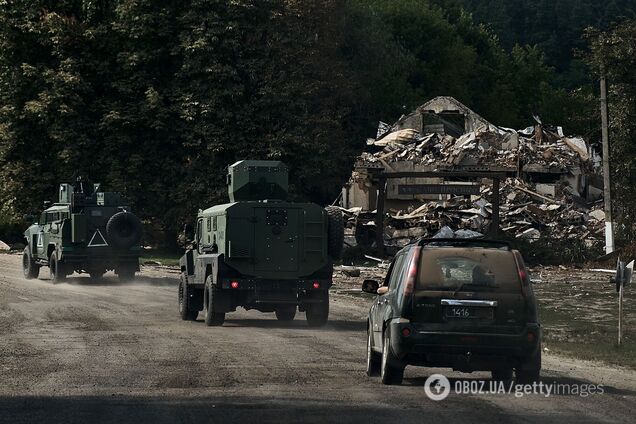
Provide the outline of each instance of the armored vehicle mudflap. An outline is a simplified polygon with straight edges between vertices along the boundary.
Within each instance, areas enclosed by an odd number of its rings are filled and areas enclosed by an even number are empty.
[[[310,276],[301,278],[270,280],[240,275],[223,263],[223,255],[214,254],[197,257],[196,265],[190,253],[181,258],[181,279],[179,287],[179,311],[183,320],[196,320],[200,311],[204,311],[206,325],[223,325],[226,313],[235,311],[238,306],[248,310],[253,309],[263,312],[274,312],[279,321],[290,321],[294,319],[297,310],[305,313],[308,324],[315,327],[326,324],[329,312],[329,289],[332,284],[332,265]]]

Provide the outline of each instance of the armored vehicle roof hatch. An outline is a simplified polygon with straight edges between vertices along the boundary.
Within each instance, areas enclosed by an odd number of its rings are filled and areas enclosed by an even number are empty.
[[[235,163],[228,168],[228,175],[227,180],[229,197],[231,202],[243,201],[266,200],[286,200],[288,192],[288,169],[281,161],[274,161],[243,160]]]

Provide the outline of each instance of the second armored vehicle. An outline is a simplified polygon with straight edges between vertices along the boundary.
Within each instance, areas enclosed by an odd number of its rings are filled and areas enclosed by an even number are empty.
[[[293,203],[286,201],[288,188],[287,169],[281,161],[239,161],[229,167],[227,181],[230,203],[215,206],[198,213],[195,233],[190,235],[192,246],[180,260],[181,278],[179,289],[179,310],[183,320],[195,320],[199,312],[205,310],[206,325],[222,325],[227,312],[235,311],[237,307],[275,313],[280,321],[293,321],[297,310],[305,312],[309,326],[321,326],[327,322],[329,311],[329,289],[332,284],[333,260],[340,258],[343,242],[343,225],[341,211],[335,208],[323,208],[313,203]]]
[[[49,266],[51,279],[54,283],[64,280],[66,276],[74,272],[86,272],[94,279],[100,279],[107,270],[114,270],[121,280],[131,280],[139,269],[140,242],[142,233],[142,225],[139,219],[131,213],[120,194],[100,191],[99,184],[92,184],[79,180],[74,184],[61,184],[59,188],[59,202],[52,205],[47,202],[39,220],[28,228],[25,233],[27,245],[23,254],[23,269],[25,278],[30,279],[38,277],[41,266]]]

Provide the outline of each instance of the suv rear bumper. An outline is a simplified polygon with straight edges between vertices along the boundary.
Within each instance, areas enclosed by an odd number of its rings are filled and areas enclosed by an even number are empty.
[[[447,367],[463,371],[491,370],[506,366],[511,367],[518,366],[537,353],[540,348],[541,332],[540,323],[528,323],[516,332],[505,333],[501,332],[474,332],[432,331],[424,326],[416,326],[396,320],[390,324],[391,347],[395,355],[406,364],[439,367]],[[406,328],[411,333],[407,336],[403,335]]]

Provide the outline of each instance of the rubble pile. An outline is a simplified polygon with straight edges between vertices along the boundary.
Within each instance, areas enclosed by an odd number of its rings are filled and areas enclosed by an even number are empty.
[[[509,178],[500,185],[500,229],[511,237],[527,239],[531,242],[540,238],[555,239],[577,239],[592,243],[603,238],[604,216],[601,202],[590,209],[573,199],[574,196],[565,184],[560,185],[554,198],[537,193],[534,186],[517,178]],[[421,237],[468,238],[481,236],[488,232],[492,221],[492,206],[489,200],[492,195],[492,186],[484,185],[479,196],[464,197],[458,196],[442,201],[429,201],[418,207],[410,207],[405,210],[390,209],[386,212],[384,237],[386,246],[404,246]],[[364,212],[360,207],[343,211],[346,217],[346,225],[350,234],[359,233],[361,228],[366,226],[375,229],[373,212]]]
[[[350,241],[370,247],[377,239],[375,208],[378,203],[380,175],[408,172],[429,173],[427,178],[412,174],[408,177],[390,179],[382,193],[385,215],[383,225],[385,246],[403,246],[420,237],[475,237],[490,232],[493,220],[492,179],[477,177],[480,172],[495,173],[501,177],[499,188],[499,229],[510,236],[530,240],[544,239],[583,240],[589,244],[603,239],[604,215],[602,208],[602,181],[600,175],[600,157],[583,138],[566,136],[561,127],[542,124],[541,117],[533,116],[535,124],[522,130],[503,128],[489,122],[453,98],[442,96],[430,100],[392,125],[381,122],[375,139],[367,139],[368,150],[358,157],[351,178],[345,187],[342,198]],[[444,177],[435,177],[435,171],[443,171]],[[463,171],[471,172],[474,176],[467,176]],[[455,184],[459,187],[442,187]],[[458,178],[451,177],[455,171]]]
[[[538,126],[519,131],[490,126],[484,126],[467,133],[458,138],[447,135],[441,135],[436,133],[422,134],[412,129],[404,129],[389,133],[376,140],[371,139],[366,142],[371,146],[382,147],[382,150],[374,153],[366,152],[361,154],[355,167],[364,167],[373,164],[380,164],[392,170],[391,163],[405,161],[418,165],[430,166],[439,170],[462,166],[488,165],[491,169],[498,168],[502,170],[518,170],[524,166],[550,168],[556,171],[578,168],[590,169],[590,154],[584,139],[567,137]]]
[[[604,215],[599,204],[589,210],[576,191],[563,182],[546,185],[525,181],[519,177],[525,172],[591,172],[593,167],[591,158],[592,153],[583,139],[563,136],[560,129],[547,129],[538,125],[519,131],[485,126],[456,138],[435,133],[421,134],[417,130],[407,129],[386,133],[376,140],[368,140],[367,145],[382,148],[374,153],[366,152],[360,156],[349,183],[361,185],[370,185],[365,169],[380,166],[389,171],[395,170],[397,162],[410,162],[421,169],[444,170],[475,166],[487,166],[488,170],[504,171],[517,176],[502,182],[500,188],[500,228],[511,236],[533,240],[541,238],[573,239],[602,239]],[[480,196],[459,196],[441,201],[427,201],[419,206],[411,206],[402,210],[387,210],[384,236],[386,245],[405,245],[420,237],[431,237],[442,231],[442,235],[454,237],[473,237],[486,233],[491,225],[492,215],[490,180],[483,180]],[[374,240],[374,214],[359,208],[345,210],[351,234],[356,234],[358,242],[369,244]]]

